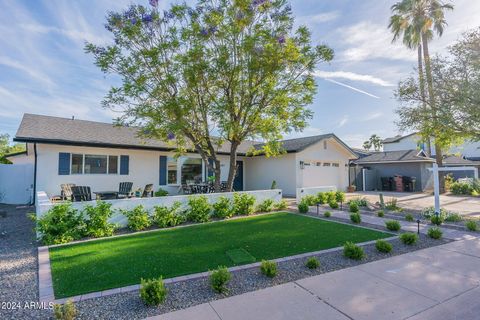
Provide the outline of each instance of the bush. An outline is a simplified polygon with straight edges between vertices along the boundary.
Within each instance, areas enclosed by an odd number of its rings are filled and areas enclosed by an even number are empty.
[[[473,189],[471,184],[466,182],[452,182],[450,186],[450,190],[453,194],[458,195],[471,195],[474,190]]]
[[[308,212],[309,211],[309,207],[308,202],[302,199],[298,205],[298,209],[300,213],[304,213],[303,214]]]
[[[255,209],[255,197],[252,195],[245,193],[234,193],[233,200],[233,208],[234,214],[239,215],[249,215],[254,213]]]
[[[263,274],[268,277],[272,278],[276,276],[277,274],[277,266],[276,262],[272,261],[262,260],[260,268],[262,274]]]
[[[132,210],[128,211],[129,210],[121,210],[122,214],[126,216],[128,220],[128,224],[127,222],[128,227],[132,230],[137,231],[143,230],[149,227],[150,227],[151,223],[148,213],[141,204]]]
[[[271,199],[265,199],[263,202],[258,205],[257,211],[262,212],[269,212],[273,210],[274,206],[274,201]]]
[[[384,217],[384,211],[383,210],[379,210],[378,212],[377,210],[377,216],[380,217]]]
[[[354,213],[358,213],[359,211],[359,207],[357,202],[353,201],[349,203],[349,211]]]
[[[352,222],[357,224],[361,222],[361,217],[359,213],[351,213],[350,215],[350,219]]]
[[[272,190],[277,188],[277,185],[276,180],[273,180],[271,186],[271,188]]]
[[[338,209],[339,206],[337,202],[335,201],[330,201],[329,204],[330,208],[334,209]]]
[[[328,218],[331,217],[331,212],[329,211],[325,211],[324,213],[324,217]]]
[[[320,204],[325,204],[327,202],[327,198],[325,193],[321,192],[320,192],[318,193],[317,194],[317,202]]]
[[[49,245],[65,243],[82,238],[85,233],[85,224],[81,214],[68,203],[55,205],[50,209],[39,219],[33,218],[37,223],[37,229],[41,234],[41,240],[45,245]]]
[[[335,196],[335,197],[336,202],[341,202],[341,203],[345,202],[346,196],[345,198],[345,193],[340,191],[336,191]]]
[[[388,253],[392,251],[393,249],[393,245],[388,242],[384,240],[377,240],[375,245],[377,250],[380,252],[384,253]]]
[[[213,216],[221,219],[230,218],[233,214],[232,202],[229,198],[222,196],[217,201],[217,202],[212,205],[213,209]]]
[[[394,211],[403,211],[403,209],[399,207],[398,207],[397,203],[397,199],[396,198],[392,198],[386,203],[385,207],[387,210]]]
[[[444,219],[441,215],[433,215],[430,219],[431,223],[435,225],[441,225],[443,223]]]
[[[356,203],[358,207],[367,207],[368,205],[368,201],[364,198],[362,198],[358,197],[358,198],[350,200],[348,203],[350,205],[352,203]]]
[[[407,232],[400,235],[400,240],[406,245],[412,245],[416,243],[418,239],[418,238],[417,234],[411,232]]]
[[[476,221],[472,220],[468,220],[465,224],[468,230],[471,231],[477,231],[478,227]]]
[[[86,235],[93,237],[104,237],[113,235],[115,228],[115,224],[109,223],[108,220],[112,215],[113,211],[111,208],[112,204],[102,201],[97,201],[96,207],[89,205],[85,206],[83,210],[84,216],[89,218],[85,221],[86,227]]]
[[[303,197],[302,198],[301,200],[305,201],[310,206],[315,206],[317,203],[317,197],[313,195],[307,195]]]
[[[422,212],[422,216],[425,220],[426,219],[430,220],[432,216],[435,216],[435,208],[433,207],[427,207],[429,208],[425,208]],[[442,208],[441,207],[439,215],[445,220],[449,214],[449,212]]]
[[[77,314],[78,313],[74,304],[72,300],[67,300],[63,305],[61,304],[55,304],[53,308],[54,308],[54,318],[58,320],[74,320]]]
[[[141,279],[140,292],[140,296],[143,301],[146,305],[158,305],[164,302],[166,298],[167,291],[164,285],[163,279],[161,278],[147,280]]]
[[[393,220],[388,220],[390,221],[386,221],[385,224],[386,228],[391,231],[399,231],[401,229],[401,225],[400,225],[399,221]]]
[[[336,192],[334,191],[329,191],[324,193],[325,195],[325,202],[328,203],[335,201],[336,203]]]
[[[155,197],[159,197],[168,196],[169,193],[167,193],[169,192],[161,188],[159,188],[159,190],[154,193]]]
[[[451,212],[450,211],[447,215],[447,218],[446,216],[445,221],[450,222],[459,222],[463,220],[463,218],[460,214]]]
[[[163,206],[155,206],[153,215],[152,220],[159,228],[172,227],[182,224],[186,220],[184,216],[181,211],[181,202],[175,202],[170,208]]]
[[[411,222],[415,221],[414,220],[414,218],[412,214],[409,213],[405,215],[405,220]]]
[[[308,258],[305,264],[306,267],[310,269],[315,269],[319,267],[320,265],[320,263],[317,258],[313,257],[309,257],[311,258]]]
[[[346,242],[344,246],[343,253],[345,257],[356,260],[360,260],[364,258],[365,254],[363,248],[360,247],[351,242]]]
[[[441,238],[443,234],[439,227],[433,227],[431,228],[429,228],[427,233],[429,237],[435,239],[439,239]]]
[[[274,209],[275,211],[279,211],[287,209],[288,205],[287,201],[284,199],[283,199],[279,201],[274,204]]]
[[[187,211],[187,220],[193,222],[197,222],[201,223],[209,221],[210,217],[211,207],[206,196],[193,196],[188,198],[188,204],[189,208]]]
[[[231,279],[231,275],[226,266],[220,266],[215,270],[211,271],[210,278],[210,283],[213,290],[218,293],[223,293],[228,291],[226,287],[226,285],[229,281]]]

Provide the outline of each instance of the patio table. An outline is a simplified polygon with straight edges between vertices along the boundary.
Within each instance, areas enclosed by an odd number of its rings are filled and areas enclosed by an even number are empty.
[[[107,199],[117,199],[118,197],[118,191],[96,191],[98,192],[92,192],[96,195],[96,199],[98,200]]]

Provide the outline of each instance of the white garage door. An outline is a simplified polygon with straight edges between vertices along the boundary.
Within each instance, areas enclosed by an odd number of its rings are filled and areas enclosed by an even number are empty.
[[[329,163],[325,164],[323,161],[319,167],[313,163],[309,166],[305,166],[303,170],[301,170],[303,178],[302,181],[302,187],[334,186],[336,186],[338,190],[343,190],[345,186],[342,186],[342,178],[344,168],[337,164]]]

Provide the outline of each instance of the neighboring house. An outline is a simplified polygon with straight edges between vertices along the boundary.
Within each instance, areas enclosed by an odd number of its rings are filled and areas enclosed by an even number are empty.
[[[154,184],[154,189],[163,188],[171,194],[181,193],[181,185],[195,181],[206,181],[211,174],[197,153],[190,152],[178,158],[174,158],[174,145],[153,139],[143,139],[138,137],[138,127],[112,126],[112,124],[31,114],[25,114],[13,141],[27,143],[26,153],[8,158],[14,163],[29,163],[34,167],[33,186],[34,191],[44,191],[50,196],[60,194],[60,184],[71,183],[90,186],[93,191],[116,191],[120,182],[129,181],[134,183],[134,189],[141,188],[150,183]],[[248,156],[249,150],[261,148],[261,144],[247,140],[239,147],[237,157],[238,173],[234,183],[234,190],[252,190],[269,189],[275,179],[278,188],[283,190],[284,195],[294,196],[297,188],[320,186],[333,186],[343,191],[348,185],[348,164],[351,159],[356,159],[355,153],[337,137],[333,134],[316,136],[281,141],[286,153],[278,157]],[[218,150],[222,168],[221,181],[227,180],[229,163],[229,146],[226,142]]]

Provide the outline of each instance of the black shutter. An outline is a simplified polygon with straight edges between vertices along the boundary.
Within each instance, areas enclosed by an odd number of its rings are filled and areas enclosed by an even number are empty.
[[[70,160],[71,154],[69,153],[59,153],[58,172],[59,175],[69,175],[70,173]]]
[[[167,185],[167,157],[165,156],[160,156],[159,176],[159,185]]]
[[[128,175],[129,173],[129,156],[127,155],[121,155],[120,158],[120,175]]]

